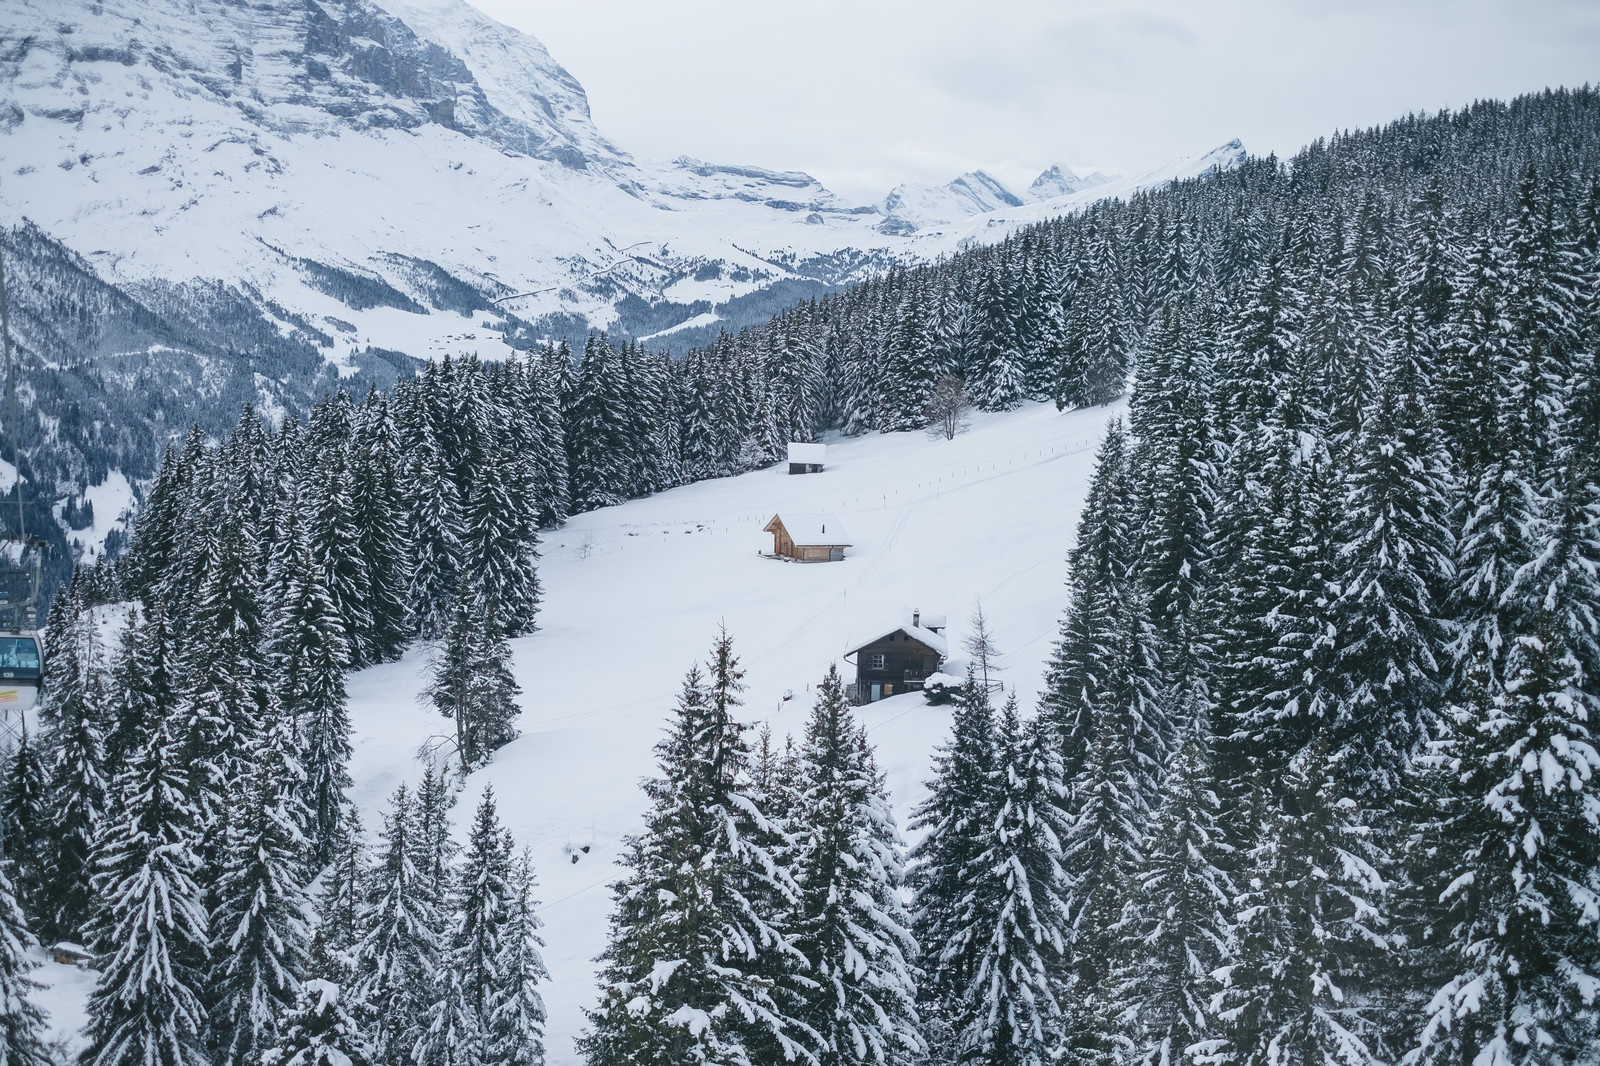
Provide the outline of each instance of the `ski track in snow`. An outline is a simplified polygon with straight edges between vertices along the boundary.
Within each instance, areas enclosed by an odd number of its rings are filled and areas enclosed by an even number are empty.
[[[594,999],[592,959],[604,948],[612,882],[625,835],[638,830],[646,803],[637,783],[654,772],[653,750],[686,670],[708,652],[720,624],[727,624],[746,672],[745,719],[770,722],[776,739],[802,730],[816,684],[833,661],[853,680],[843,652],[897,623],[903,608],[948,614],[954,659],[973,607],[981,601],[1004,656],[1005,677],[1031,709],[1065,601],[1066,558],[1104,427],[1122,406],[1061,414],[1048,405],[1030,405],[1014,413],[975,416],[973,430],[948,442],[912,432],[830,440],[826,472],[790,477],[783,466],[681,488],[576,517],[545,539],[540,572],[545,594],[538,631],[513,643],[522,700],[521,736],[467,781],[453,819],[462,838],[485,785],[494,786],[502,819],[531,850],[538,874],[549,980],[542,989],[549,1012],[547,1055],[551,1066],[577,1062],[573,1042]],[[420,778],[419,750],[448,733],[449,724],[419,702],[428,655],[418,647],[401,661],[356,673],[349,682],[355,731],[354,792],[371,842],[395,785]],[[912,806],[922,798],[932,752],[947,734],[949,714],[911,693],[857,711],[876,745],[902,829]],[[761,526],[783,510],[835,512],[855,542],[843,563],[787,564],[759,556],[772,542]]]

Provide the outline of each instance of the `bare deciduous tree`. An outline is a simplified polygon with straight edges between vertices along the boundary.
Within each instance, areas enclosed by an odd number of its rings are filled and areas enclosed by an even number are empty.
[[[1000,674],[1002,669],[997,660],[1002,656],[994,642],[980,602],[974,611],[969,624],[970,631],[962,645],[971,657],[971,663],[975,671],[981,678],[986,690],[991,686],[990,674]]]
[[[948,440],[970,428],[970,422],[967,416],[971,403],[961,378],[947,372],[938,379],[924,410],[930,422],[927,431],[930,437]]]

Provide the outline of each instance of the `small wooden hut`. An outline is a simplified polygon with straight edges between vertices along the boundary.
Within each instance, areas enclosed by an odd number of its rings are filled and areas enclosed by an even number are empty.
[[[788,447],[788,471],[790,475],[823,472],[827,447],[820,443],[811,443],[789,442]]]
[[[837,519],[831,514],[806,514],[793,513],[786,515],[775,515],[763,529],[774,536],[773,556],[800,562],[816,562],[839,561],[844,558],[844,549],[852,545]]]

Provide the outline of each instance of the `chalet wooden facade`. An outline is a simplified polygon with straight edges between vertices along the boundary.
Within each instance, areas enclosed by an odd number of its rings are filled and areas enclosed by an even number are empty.
[[[852,695],[857,703],[869,703],[901,693],[921,690],[926,678],[938,672],[947,655],[947,643],[943,632],[945,619],[941,616],[925,616],[914,610],[907,621],[846,652],[847,663],[853,655],[857,673]]]
[[[842,561],[845,549],[852,545],[835,516],[828,514],[810,514],[793,513],[785,515],[775,515],[763,529],[774,536],[773,557],[800,562],[817,562]]]
[[[788,471],[790,475],[823,472],[826,456],[826,445],[819,443],[810,443],[790,442],[787,447]]]

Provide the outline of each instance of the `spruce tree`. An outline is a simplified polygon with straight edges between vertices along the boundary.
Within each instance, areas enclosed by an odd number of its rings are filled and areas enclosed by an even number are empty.
[[[983,850],[969,864],[957,921],[969,929],[975,966],[959,1003],[955,1025],[961,1062],[978,1062],[993,1066],[1039,1066],[1054,1059],[1063,1014],[1064,958],[1071,936],[1064,892],[1068,879],[1062,864],[1062,843],[1067,827],[1060,761],[1048,732],[1038,721],[1020,722],[1014,693],[999,714],[996,765],[988,809],[994,812]]]
[[[410,1061],[424,1028],[428,1007],[434,1000],[438,983],[442,915],[429,878],[418,868],[423,855],[411,794],[402,783],[394,793],[381,837],[381,852],[367,877],[363,895],[363,936],[356,948],[355,999],[359,1002],[363,1026],[377,1051],[377,1061],[389,1063]]]
[[[471,575],[472,592],[486,604],[492,604],[498,623],[509,637],[531,633],[541,597],[535,565],[537,550],[537,529],[531,524],[535,502],[519,491],[529,479],[525,457],[501,449],[490,456],[486,467],[477,472],[477,480],[466,503],[463,537],[463,572]]]
[[[115,782],[117,817],[107,821],[96,843],[96,919],[90,939],[100,973],[88,1004],[87,1046],[79,1060],[86,1066],[211,1066],[203,1041],[207,916],[197,878],[201,865],[197,850],[201,835],[200,812],[192,802],[187,760],[167,718],[158,718]]]
[[[644,832],[627,840],[600,976],[600,1004],[589,1013],[590,1028],[579,1040],[580,1053],[595,1066],[624,1060],[641,1064],[735,1063],[766,1055],[811,1062],[814,1034],[798,1020],[785,1015],[774,993],[777,975],[803,967],[804,961],[766,906],[776,899],[793,909],[795,885],[758,841],[772,830],[769,820],[748,800],[748,752],[735,717],[741,673],[725,632],[713,650],[709,683],[697,665],[687,674],[669,733],[657,746],[660,775],[645,785],[651,804]]]
[[[1097,666],[1102,683],[1086,717],[1094,724],[1089,752],[1076,776],[1068,781],[1070,821],[1062,836],[1063,860],[1071,886],[1062,889],[1072,927],[1070,968],[1082,1001],[1106,982],[1114,951],[1113,928],[1122,915],[1127,879],[1142,863],[1145,827],[1159,800],[1162,777],[1174,733],[1168,690],[1164,686],[1154,631],[1145,614],[1148,603],[1141,589],[1131,584],[1124,589],[1113,627],[1095,642],[1110,653]],[[1081,1003],[1073,1015],[1074,1043],[1085,1051],[1099,1025]]]
[[[367,577],[369,626],[364,661],[381,662],[399,658],[411,630],[408,614],[409,546],[406,540],[405,505],[401,490],[399,436],[388,401],[374,389],[360,410],[351,455],[351,488],[355,527]]]
[[[519,898],[511,841],[499,823],[492,791],[487,789],[475,816],[453,900],[454,925],[444,963],[444,975],[415,1057],[423,1064],[457,1063],[472,1066],[501,1062],[515,1038],[539,1040],[537,1019],[524,1019],[530,1027],[519,1035],[509,1030],[517,1009],[508,1002],[528,995],[524,983],[536,979],[537,969],[519,957],[509,938],[530,932],[519,925],[527,920],[517,912],[526,902]],[[501,969],[508,962],[518,964],[511,973]]]
[[[1111,423],[1097,455],[1095,472],[1078,526],[1078,538],[1069,556],[1069,602],[1057,642],[1047,667],[1040,714],[1056,732],[1068,780],[1077,775],[1091,747],[1095,729],[1092,709],[1100,703],[1109,672],[1102,665],[1121,650],[1112,645],[1120,594],[1127,586],[1134,555],[1127,496],[1128,474],[1127,438],[1120,422]]]
[[[459,848],[452,836],[450,814],[457,800],[447,773],[429,764],[425,769],[416,791],[416,863],[419,876],[441,906],[445,905],[453,890],[454,860]]]
[[[319,919],[312,945],[310,971],[347,988],[355,971],[355,950],[361,939],[365,919],[363,894],[366,860],[363,828],[357,812],[352,804],[346,807],[342,819],[330,841],[328,861],[321,874],[315,909]]]
[[[1594,913],[1600,905],[1600,843],[1594,830],[1595,774],[1600,768],[1592,727],[1592,701],[1582,689],[1583,670],[1557,631],[1547,627],[1515,640],[1506,657],[1502,684],[1482,661],[1472,667],[1439,765],[1438,812],[1431,834],[1436,865],[1424,872],[1425,898],[1438,901],[1431,936],[1443,981],[1426,1006],[1417,1045],[1421,1061],[1427,1064],[1580,1062],[1594,1050],[1600,1019],[1592,989],[1600,986],[1600,965],[1594,949]]]
[[[304,919],[307,897],[303,882],[301,854],[306,813],[299,797],[304,786],[295,758],[296,743],[291,722],[282,714],[266,725],[253,753],[251,774],[239,790],[227,831],[212,917],[211,967],[208,982],[211,1039],[219,1066],[250,1066],[262,1051],[277,1044],[279,1017],[293,1005],[305,969],[308,935]]]
[[[342,990],[336,983],[323,979],[311,979],[302,983],[293,1004],[279,1018],[277,1025],[280,1035],[276,1044],[264,1050],[260,1059],[260,1066],[372,1066],[377,1061],[374,1050],[355,1019],[342,1001]]]
[[[456,729],[456,747],[463,770],[470,771],[485,764],[493,752],[517,736],[514,721],[521,714],[517,699],[521,692],[511,671],[509,645],[499,620],[498,605],[492,595],[477,595],[470,591],[457,602],[442,647],[437,651],[427,694],[441,715],[454,721]]]
[[[43,901],[45,843],[49,829],[48,786],[43,762],[25,726],[19,735],[16,747],[5,761],[5,776],[0,782],[0,842],[6,860],[12,863],[14,892],[25,913],[37,911]]]
[[[1389,354],[1374,397],[1366,406],[1343,496],[1337,539],[1342,582],[1328,613],[1338,637],[1333,665],[1338,687],[1330,740],[1359,797],[1384,806],[1433,723],[1444,669],[1435,652],[1444,644],[1441,598],[1452,578],[1448,467],[1422,393],[1423,384],[1417,351],[1419,324],[1406,320]]]
[[[449,619],[459,575],[463,526],[463,503],[439,437],[439,417],[425,408],[413,413],[417,424],[409,428],[401,486],[406,509],[407,539],[411,547],[408,599],[408,614],[422,636],[432,638],[442,634]]]
[[[41,928],[53,937],[77,939],[90,914],[93,897],[90,889],[91,861],[94,839],[105,810],[107,785],[104,775],[103,725],[109,700],[95,647],[95,622],[92,612],[83,609],[65,622],[68,633],[52,662],[46,713],[52,722],[51,763],[47,784],[47,852],[42,858],[42,887],[37,905]]]
[[[273,697],[267,685],[268,666],[264,655],[262,610],[253,569],[251,546],[235,515],[227,517],[208,545],[206,571],[196,595],[195,612],[185,627],[184,647],[180,648],[183,697],[177,709],[188,764],[191,795],[207,835],[205,850],[209,862],[220,845],[219,832],[228,788],[247,774],[246,756]]]
[[[104,744],[106,781],[113,782],[133,753],[139,750],[156,719],[170,712],[176,701],[175,650],[171,624],[159,604],[142,613],[136,607],[130,610],[112,665],[108,686],[109,693],[108,726]],[[108,805],[115,802],[114,790],[108,797]]]
[[[27,925],[4,864],[0,862],[0,1062],[7,1066],[57,1066],[56,1056],[49,1045],[44,1012],[34,1003],[34,997],[40,987],[29,975],[36,965],[28,954],[37,944]]]
[[[542,940],[537,932],[541,925],[532,896],[535,881],[530,858],[525,850],[511,865],[509,907],[500,938],[500,952],[496,964],[499,980],[498,995],[487,1019],[485,1060],[498,1066],[542,1066],[544,1059],[543,1031],[547,1013],[537,986],[548,977],[540,951]]]
[[[831,667],[820,686],[799,754],[797,802],[791,815],[797,834],[794,863],[800,898],[795,923],[796,945],[811,964],[801,1015],[818,1037],[816,1053],[819,1064],[897,1063],[914,1056],[921,1048],[915,1005],[915,982],[908,958],[915,954],[909,919],[900,901],[901,859],[897,833],[871,761],[871,753],[850,712],[837,667]]]
[[[1279,797],[1270,800],[1261,836],[1248,858],[1248,877],[1236,905],[1237,949],[1232,959],[1218,971],[1223,984],[1218,1013],[1228,1039],[1228,1060],[1244,1066],[1270,1066],[1285,1062],[1377,1065],[1385,1060],[1373,1004],[1345,992],[1366,967],[1381,966],[1389,944],[1383,907],[1387,885],[1378,871],[1388,861],[1378,852],[1355,802],[1341,795],[1327,743],[1319,737],[1292,760]]]
[[[1210,1061],[1221,1034],[1211,1003],[1219,988],[1212,973],[1232,956],[1232,902],[1236,890],[1227,871],[1230,850],[1221,826],[1221,802],[1215,788],[1204,724],[1188,733],[1166,774],[1161,801],[1144,835],[1142,860],[1130,871],[1128,907],[1115,926],[1111,973],[1099,998],[1110,1008],[1099,1016],[1110,1021],[1112,1032],[1100,1034],[1102,1046],[1120,1047],[1126,1060],[1145,1066],[1177,1066]]]
[[[909,827],[924,834],[911,851],[906,883],[913,889],[912,931],[919,948],[919,1005],[930,1047],[951,1043],[957,1004],[974,977],[977,946],[961,917],[970,866],[987,845],[994,816],[993,804],[996,757],[993,717],[987,688],[977,681],[970,664],[966,681],[954,704],[951,740],[936,751],[928,797],[913,810]]]
[[[327,589],[325,571],[317,565],[301,519],[292,511],[283,519],[284,542],[279,545],[269,573],[275,605],[267,637],[273,685],[283,712],[302,742],[297,762],[305,778],[306,847],[310,863],[317,867],[329,860],[331,841],[348,800],[351,727],[347,710],[344,672],[350,656],[344,625]]]

